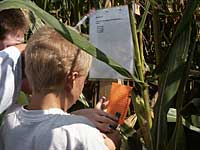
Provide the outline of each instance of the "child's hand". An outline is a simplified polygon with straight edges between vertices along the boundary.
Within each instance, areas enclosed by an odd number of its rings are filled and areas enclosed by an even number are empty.
[[[84,116],[90,120],[96,127],[97,128],[102,132],[111,132],[112,130],[113,129],[109,126],[116,127],[118,126],[116,118],[112,115],[101,110],[99,110],[95,108],[93,109],[83,109],[72,112],[72,114],[80,115]]]
[[[101,110],[106,111],[106,109],[108,105],[109,102],[105,96],[103,96],[99,101],[95,107],[97,109]]]

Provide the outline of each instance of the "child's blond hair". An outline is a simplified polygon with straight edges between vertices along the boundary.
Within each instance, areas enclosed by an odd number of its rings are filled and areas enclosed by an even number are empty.
[[[25,71],[28,79],[33,88],[32,90],[36,92],[57,92],[64,87],[64,83],[68,75],[76,70],[80,76],[85,75],[88,73],[91,63],[91,56],[67,40],[60,34],[52,28],[45,26],[38,30],[30,39],[27,44],[25,55]]]

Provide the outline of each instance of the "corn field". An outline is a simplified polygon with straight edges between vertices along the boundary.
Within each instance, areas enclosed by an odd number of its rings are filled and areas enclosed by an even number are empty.
[[[134,89],[131,94],[131,105],[126,122],[121,128],[121,133],[123,137],[122,150],[128,149],[169,150],[189,150],[194,148],[200,139],[200,59],[200,0],[31,0],[4,0],[0,2],[0,11],[5,9],[14,8],[22,8],[27,10],[31,26],[27,37],[43,24],[47,24],[53,27],[67,39],[94,57],[102,61],[119,73],[124,76],[130,78],[130,82],[134,84]],[[108,8],[122,5],[128,5],[134,46],[135,60],[135,73],[132,74],[109,56],[105,55],[102,51],[91,44],[87,39],[89,32],[89,25],[88,20],[75,31],[72,27],[75,27],[79,21],[93,9],[99,9]],[[141,15],[136,15],[131,7],[132,3],[136,3],[140,8]]]

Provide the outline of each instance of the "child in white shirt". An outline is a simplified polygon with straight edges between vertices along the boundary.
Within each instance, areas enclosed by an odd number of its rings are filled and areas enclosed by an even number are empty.
[[[0,114],[4,112],[11,106],[15,104],[18,98],[21,86],[22,78],[21,54],[24,50],[26,45],[23,43],[24,39],[24,35],[28,29],[28,23],[23,13],[20,9],[8,9],[6,10],[0,11]],[[110,132],[109,124],[116,126],[116,121],[114,116],[100,110],[94,109],[83,109],[72,112],[75,114],[84,116],[91,120],[95,125],[95,126],[103,132]]]
[[[86,77],[90,68],[91,60],[91,56],[90,56],[65,39],[57,32],[53,29],[49,27],[43,27],[32,36],[27,45],[25,53],[25,62],[26,66],[25,71],[32,88],[32,97],[28,106],[17,108],[14,112],[10,113],[6,116],[1,129],[1,145],[3,149],[8,150],[12,149],[19,150],[24,149],[29,150],[33,149],[42,150],[64,149],[69,150],[95,150],[95,149],[99,150],[114,149],[115,147],[111,140],[105,146],[104,141],[108,141],[104,135],[104,140],[102,135],[94,126],[90,121],[83,117],[69,114],[65,112],[75,103],[82,91]]]

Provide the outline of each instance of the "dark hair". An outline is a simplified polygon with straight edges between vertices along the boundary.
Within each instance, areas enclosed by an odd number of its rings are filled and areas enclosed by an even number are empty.
[[[20,9],[8,9],[6,10],[0,11],[0,40],[4,39],[7,34],[10,33],[16,34],[16,32],[20,30],[21,31],[25,33],[26,32],[28,28],[28,24],[26,19],[23,13]]]

